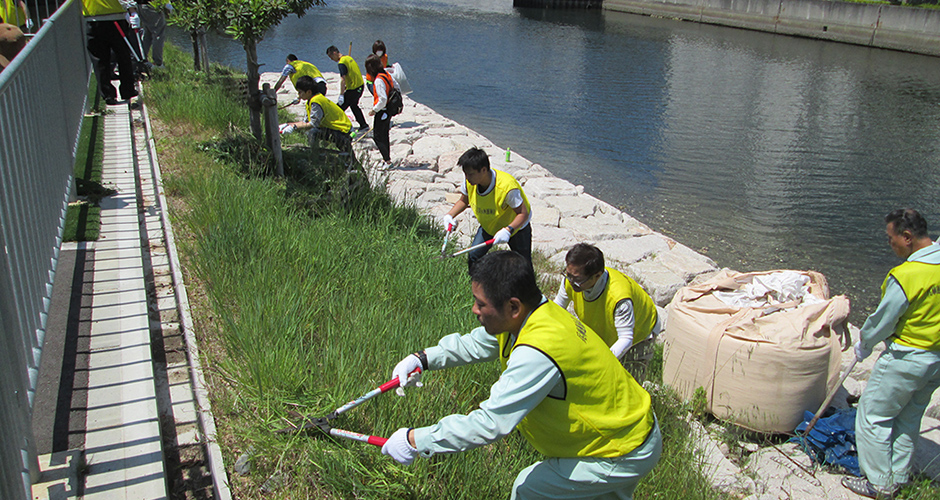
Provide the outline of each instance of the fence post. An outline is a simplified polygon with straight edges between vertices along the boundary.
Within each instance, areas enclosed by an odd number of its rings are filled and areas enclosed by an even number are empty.
[[[278,126],[278,115],[276,94],[271,87],[270,83],[264,83],[262,89],[262,103],[264,110],[263,114],[265,123],[265,140],[266,144],[274,154],[276,165],[276,169],[275,173],[277,177],[284,177],[283,158],[280,136]]]

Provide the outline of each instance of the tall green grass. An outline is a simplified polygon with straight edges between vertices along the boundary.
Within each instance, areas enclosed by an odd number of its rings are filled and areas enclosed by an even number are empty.
[[[100,199],[104,196],[111,195],[113,191],[101,185],[103,164],[104,106],[97,92],[97,81],[93,78],[90,82],[87,96],[90,113],[83,117],[73,170],[75,182],[75,192],[82,200],[68,205],[63,234],[63,241],[90,241],[97,240],[100,232]]]
[[[237,498],[257,498],[268,489],[274,498],[455,499],[505,498],[516,474],[540,457],[516,432],[498,443],[465,453],[420,459],[411,467],[400,466],[370,445],[328,437],[318,432],[274,434],[291,411],[319,417],[388,380],[395,364],[403,357],[453,332],[467,332],[476,326],[464,259],[438,259],[442,234],[412,209],[394,205],[383,191],[371,189],[358,172],[349,173],[299,150],[288,158],[288,180],[266,178],[265,153],[248,144],[243,134],[233,134],[205,143],[190,137],[192,128],[221,136],[231,122],[208,116],[212,113],[176,114],[179,106],[168,101],[193,102],[185,94],[188,75],[175,87],[168,76],[161,98],[154,100],[158,116],[189,123],[179,127],[181,136],[160,143],[174,145],[167,157],[175,160],[164,177],[168,194],[186,205],[173,213],[186,268],[197,279],[206,314],[196,319],[203,335],[214,408],[228,465],[249,449],[253,468],[246,478],[229,471]],[[425,388],[409,390],[403,399],[391,393],[375,398],[335,420],[334,426],[387,437],[399,427],[429,426],[448,414],[471,412],[487,395],[500,374],[496,362],[425,374]],[[666,441],[663,459],[638,492],[637,498],[720,498],[702,477],[682,417],[688,410],[666,393],[653,398]],[[192,66],[175,60],[181,53],[168,47],[168,65]]]

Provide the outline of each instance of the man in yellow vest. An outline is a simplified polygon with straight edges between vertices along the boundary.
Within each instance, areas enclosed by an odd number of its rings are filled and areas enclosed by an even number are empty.
[[[109,105],[118,104],[117,91],[111,82],[113,75],[111,66],[112,53],[116,56],[120,82],[121,99],[128,100],[138,95],[136,88],[136,77],[128,43],[124,37],[132,34],[129,23],[126,19],[125,8],[119,0],[83,0],[83,16],[88,24],[87,35],[87,48],[93,59],[95,66],[95,75],[98,82],[98,89]],[[135,10],[131,19],[139,21]]]
[[[857,494],[872,498],[893,498],[904,484],[908,482],[914,447],[919,437],[921,419],[933,392],[940,384],[940,247],[929,239],[926,220],[914,209],[899,209],[885,216],[887,239],[895,254],[906,261],[890,270],[882,285],[882,298],[876,310],[866,320],[861,329],[860,339],[854,346],[858,361],[867,358],[876,344],[884,341],[887,347],[873,366],[868,383],[859,401],[856,418],[856,442],[860,467],[865,478],[843,478],[842,484]]]
[[[662,438],[647,393],[622,367],[599,337],[575,317],[541,295],[531,264],[517,252],[499,251],[488,254],[477,263],[470,276],[474,302],[472,310],[482,325],[465,335],[456,333],[443,337],[437,345],[406,357],[393,369],[393,377],[405,381],[404,386],[417,385],[420,373],[409,378],[414,369],[437,370],[498,359],[503,370],[498,381],[491,386],[489,398],[468,415],[449,415],[430,427],[397,429],[381,450],[402,464],[411,464],[418,455],[426,457],[436,453],[455,453],[490,444],[518,429],[528,442],[547,458],[520,471],[510,492],[513,499],[575,498],[631,498],[640,480],[652,470],[661,455]]]
[[[315,146],[317,140],[321,138],[331,141],[342,151],[348,151],[351,147],[351,122],[345,112],[321,93],[319,85],[309,76],[303,76],[297,79],[296,86],[299,99],[306,101],[305,110],[306,121],[300,122],[294,122],[282,124],[279,129],[282,134],[292,132],[297,129],[307,130],[308,138],[311,147]]]
[[[295,54],[288,54],[286,58],[286,64],[283,69],[280,76],[274,87],[276,93],[288,77],[296,90],[297,80],[303,76],[309,76],[317,83],[319,93],[325,95],[327,92],[327,84],[321,73],[316,66],[308,62],[299,60]]]
[[[445,228],[451,230],[456,227],[456,217],[470,206],[480,226],[472,242],[473,247],[493,238],[493,246],[508,243],[510,249],[522,255],[531,263],[531,208],[529,202],[518,181],[511,174],[491,168],[488,156],[481,148],[471,148],[462,154],[457,162],[464,172],[466,181],[460,187],[461,197],[443,217],[442,222]],[[485,246],[468,253],[468,266],[471,272],[476,262],[489,251],[490,246]]]
[[[359,66],[351,56],[341,54],[338,48],[334,46],[329,46],[326,52],[327,56],[333,61],[338,63],[338,70],[341,78],[339,99],[337,103],[343,111],[350,107],[359,125],[359,133],[366,133],[370,128],[359,105],[359,101],[362,95],[365,84]]]
[[[655,304],[643,288],[630,277],[613,268],[605,267],[602,250],[592,245],[580,243],[571,248],[566,255],[565,277],[553,301],[565,309],[573,301],[575,314],[594,331],[598,334],[616,357],[622,360],[625,368],[640,382],[645,381],[647,364],[653,353],[653,342],[661,328]]]

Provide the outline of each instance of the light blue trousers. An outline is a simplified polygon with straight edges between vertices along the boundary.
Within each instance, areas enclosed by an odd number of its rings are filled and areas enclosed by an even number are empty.
[[[662,436],[657,421],[644,443],[628,454],[618,458],[549,458],[531,465],[519,473],[516,477],[511,496],[512,500],[559,499],[571,500],[578,499],[607,499],[630,500],[640,480],[650,472],[659,460],[662,449]]]
[[[875,363],[868,382],[859,402],[856,420],[856,442],[860,468],[870,482],[878,488],[891,489],[894,485],[908,482],[914,448],[919,436],[921,420],[934,390],[940,385],[940,352],[922,350],[891,343]]]

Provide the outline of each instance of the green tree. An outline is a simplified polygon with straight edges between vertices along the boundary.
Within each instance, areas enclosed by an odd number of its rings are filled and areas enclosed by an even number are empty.
[[[226,26],[224,17],[219,14],[226,0],[174,0],[173,4],[175,8],[174,14],[169,17],[168,22],[189,32],[192,40],[194,59],[194,69],[208,72],[209,68],[208,53],[205,41],[205,35],[208,31],[223,30]]]
[[[310,7],[325,4],[324,0],[222,0],[222,8],[219,12],[224,19],[225,32],[242,43],[246,53],[247,63],[246,71],[248,82],[248,105],[250,112],[250,128],[252,133],[258,140],[262,140],[261,115],[261,106],[257,52],[257,43],[261,41],[268,30],[276,26],[287,16],[293,14],[302,17]]]

